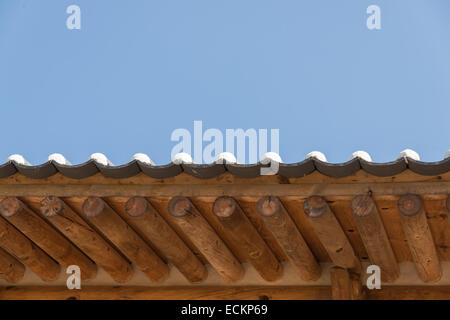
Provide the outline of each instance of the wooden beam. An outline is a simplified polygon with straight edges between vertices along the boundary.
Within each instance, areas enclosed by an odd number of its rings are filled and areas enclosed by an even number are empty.
[[[244,196],[261,197],[269,195],[281,197],[293,196],[304,200],[312,194],[329,198],[336,197],[351,200],[354,196],[367,194],[371,191],[375,200],[379,199],[396,200],[401,195],[408,193],[420,194],[427,199],[443,199],[447,196],[450,185],[449,181],[434,181],[432,182],[400,182],[368,183],[332,183],[322,184],[319,190],[316,183],[282,184],[256,184],[246,183],[222,184],[101,184],[0,184],[0,197],[12,196],[23,197],[44,197],[48,196],[69,197],[87,197],[91,196],[104,197],[122,196],[127,197],[137,196],[150,197],[173,197],[181,194],[187,197],[207,196],[216,197],[225,194],[234,197]]]
[[[339,267],[334,267],[330,269],[331,288],[332,300],[359,300],[365,298],[365,293],[363,292],[362,285],[359,275],[349,272],[350,270]]]
[[[104,235],[131,261],[150,279],[156,282],[165,280],[168,276],[169,272],[168,266],[161,259],[141,237],[119,216],[100,198],[96,197],[89,197],[84,202],[82,208],[83,212],[90,222]]]
[[[213,205],[213,211],[216,216],[224,227],[231,235],[233,239],[238,245],[241,250],[248,258],[250,262],[255,268],[264,280],[269,281],[275,281],[281,278],[283,271],[282,266],[273,253],[261,237],[237,203],[233,198],[224,196],[216,199]]]
[[[428,285],[426,286],[382,286],[382,289],[378,290],[368,290],[368,294],[367,299],[374,300],[450,300],[450,286],[444,286]]]
[[[151,287],[139,286],[83,286],[81,290],[69,290],[65,287],[59,286],[38,286],[34,287],[12,286],[0,288],[0,300],[65,300],[69,299],[84,300],[286,300],[290,299],[295,300],[327,300],[331,298],[329,286],[216,286],[155,286]]]
[[[128,200],[125,206],[126,212],[130,218],[128,221],[135,229],[139,229],[150,241],[153,245],[165,255],[170,262],[174,264],[189,281],[195,283],[206,279],[208,274],[206,268],[161,216],[145,198],[141,197],[133,197]]]
[[[226,281],[233,282],[240,280],[244,276],[244,271],[240,263],[235,257],[223,241],[218,237],[216,233],[202,215],[198,211],[188,198],[179,196],[171,199],[168,205],[168,212],[174,217],[173,221],[185,232],[195,245],[203,254],[209,262],[215,269]]]
[[[442,272],[439,260],[432,235],[428,224],[426,214],[422,203],[422,199],[417,195],[409,194],[400,197],[398,201],[398,209],[400,213],[402,225],[407,239],[410,250],[420,278],[425,282],[436,282],[441,278]]]
[[[50,257],[14,227],[2,218],[0,218],[0,246],[8,252],[13,255],[29,268],[44,281],[51,281],[56,279],[60,272],[60,266]]]
[[[446,205],[447,211],[450,212],[450,196],[447,196]]]
[[[361,269],[361,265],[359,260],[356,256],[354,250],[336,218],[323,197],[313,196],[305,200],[303,208],[309,219],[314,230],[327,251],[333,263],[337,266],[350,269],[356,273],[360,273]]]
[[[2,249],[0,247],[0,278],[12,283],[19,282],[23,277],[25,272],[25,268],[23,264],[19,262],[16,258],[12,256]]]
[[[315,281],[320,277],[321,273],[320,267],[316,259],[306,243],[303,237],[287,212],[277,197],[267,196],[260,199],[257,204],[257,208],[265,223],[280,244],[287,256],[289,260],[294,266],[302,279],[306,281]]]
[[[0,287],[0,300],[118,300],[328,300],[332,298],[330,286],[159,286],[155,287],[137,286],[91,286],[85,285],[82,290],[69,290],[64,286],[16,286]],[[365,292],[367,300],[450,300],[450,286],[442,286],[428,285],[426,286],[384,286],[379,290],[368,290]]]
[[[68,238],[100,266],[116,281],[120,283],[128,281],[133,276],[133,270],[131,264],[125,259],[94,230],[69,207],[60,199],[56,197],[47,197],[40,202],[40,209],[42,214],[51,224]]]
[[[7,220],[58,262],[65,268],[71,265],[76,265],[80,267],[82,280],[86,280],[92,279],[96,276],[97,270],[96,265],[83,253],[58,232],[53,228],[18,199],[14,197],[6,197],[0,203],[0,214]]]
[[[384,282],[392,282],[398,278],[400,274],[398,264],[383,224],[376,206],[371,197],[367,195],[355,196],[351,203],[351,208],[357,228],[362,239],[372,264],[379,266],[381,270],[381,277]]]

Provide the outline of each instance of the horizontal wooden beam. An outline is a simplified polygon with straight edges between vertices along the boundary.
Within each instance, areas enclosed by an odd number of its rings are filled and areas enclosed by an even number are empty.
[[[450,181],[440,182],[358,183],[322,183],[280,184],[238,184],[145,184],[140,185],[128,184],[112,184],[108,185],[100,184],[0,184],[0,197],[10,196],[25,197],[44,197],[48,196],[69,197],[86,197],[90,196],[105,197],[121,196],[126,197],[138,196],[149,197],[173,197],[181,194],[187,197],[206,196],[216,197],[226,195],[235,197],[242,196],[262,197],[271,195],[280,197],[291,196],[305,199],[312,194],[327,197],[338,197],[350,200],[356,195],[363,195],[371,192],[375,200],[380,199],[394,200],[404,194],[411,193],[423,195],[424,199],[445,199],[450,189]]]
[[[351,208],[354,218],[355,223],[359,232],[372,264],[379,266],[381,270],[381,279],[386,282],[391,282],[397,279],[400,274],[398,264],[391,245],[375,203],[370,196],[366,195],[355,196],[351,203]]]
[[[401,217],[401,221],[416,268],[421,279],[426,282],[436,282],[441,278],[442,272],[434,241],[427,221],[427,217],[423,206],[422,199],[417,195],[409,194],[401,197],[398,201],[398,208]]]
[[[13,225],[30,239],[48,254],[65,268],[72,265],[78,265],[81,271],[81,276],[83,280],[93,279],[97,273],[97,266],[83,253],[68,240],[58,232],[44,220],[30,209],[18,199],[14,197],[6,197],[0,203],[0,213],[7,221]]]
[[[81,290],[69,290],[65,287],[48,286],[22,287],[21,286],[0,288],[0,300],[65,300],[69,299],[86,300],[270,300],[285,300],[289,299],[300,300],[327,300],[331,298],[331,292],[330,287],[326,286],[212,286],[196,286],[147,287],[143,286],[110,286],[106,287],[88,286],[83,286]]]
[[[331,210],[324,198],[317,196],[313,196],[304,201],[304,211],[308,217],[314,230],[328,253],[331,259],[336,266],[351,270],[356,273],[361,273],[361,264],[355,253],[353,248],[334,214]]]
[[[7,221],[0,217],[0,246],[8,252],[16,257],[32,271],[44,281],[51,281],[56,279],[60,272],[60,266],[49,256],[13,226],[7,222]]]
[[[261,237],[240,207],[234,199],[230,197],[220,197],[213,203],[213,212],[226,230],[230,233],[234,241],[242,252],[247,256],[249,261],[256,269],[263,279],[267,281],[275,281],[281,278],[283,274],[283,270],[282,266],[268,246]]]
[[[84,285],[81,290],[69,290],[64,286],[16,286],[0,287],[0,300],[66,300],[70,299],[85,300],[269,300],[331,300],[331,286],[178,286],[168,287],[122,286],[92,286]],[[369,300],[450,300],[450,286],[429,286],[384,286],[380,289],[367,290],[365,298]]]
[[[235,282],[241,279],[244,274],[244,270],[241,264],[206,220],[199,212],[188,198],[179,196],[171,199],[168,205],[168,211],[173,218],[172,221],[177,224],[206,258],[216,271],[228,282]]]
[[[162,252],[169,261],[174,264],[181,273],[191,282],[198,282],[204,280],[208,274],[206,268],[201,262],[187,246],[183,241],[146,199],[142,197],[133,197],[128,200],[125,206],[125,210],[127,214],[127,222],[142,233],[156,248]]]
[[[165,280],[168,277],[169,269],[167,265],[153,250],[129,225],[100,198],[94,197],[89,197],[84,202],[82,208],[84,214],[93,225],[104,235],[140,270],[151,280],[156,282]]]
[[[25,266],[21,263],[14,257],[2,249],[0,247],[0,278],[13,283],[18,282],[23,278],[25,271]]]
[[[301,278],[306,281],[315,281],[321,276],[321,270],[319,264],[293,221],[277,197],[268,196],[260,199],[257,204],[257,208],[265,223],[283,249],[291,263],[293,264]]]
[[[40,209],[42,214],[49,222],[89,256],[101,267],[116,281],[120,283],[128,281],[133,276],[133,269],[130,263],[106,241],[77,214],[59,198],[55,197],[46,197],[40,204]]]

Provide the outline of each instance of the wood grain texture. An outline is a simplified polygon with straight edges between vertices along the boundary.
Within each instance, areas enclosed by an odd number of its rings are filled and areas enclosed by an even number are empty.
[[[243,252],[247,255],[248,259],[265,281],[275,281],[281,278],[283,274],[283,270],[282,266],[273,253],[256,230],[238,204],[233,198],[224,196],[216,199],[213,206],[213,211],[223,226],[232,236],[234,240],[239,246]]]
[[[422,199],[417,195],[410,195],[401,196],[398,202],[398,209],[400,213],[403,229],[407,238],[409,247],[420,278],[426,282],[436,282],[442,277],[442,271],[432,235],[428,224],[426,214],[422,203]]]
[[[398,204],[397,206],[398,199],[394,200],[386,200],[374,199],[377,208],[389,239],[397,261],[399,262],[412,262],[413,260],[411,254],[403,228],[401,222],[401,218],[398,212]]]
[[[439,259],[442,261],[450,261],[450,228],[449,217],[447,212],[446,203],[446,199],[440,199],[438,200],[431,200],[423,201],[423,204],[427,219],[428,224],[432,233],[434,242],[438,255]]]
[[[151,280],[156,282],[165,280],[168,276],[169,270],[166,264],[139,236],[131,227],[106,204],[101,198],[90,197],[85,200],[82,210],[85,215],[94,226],[104,235],[132,262]]]
[[[332,297],[331,293],[332,289],[328,286],[247,286],[243,287],[235,286],[192,286],[156,287],[134,286],[84,286],[82,290],[69,290],[65,287],[59,286],[9,286],[0,288],[0,300],[105,300],[268,300],[330,300]],[[450,286],[384,286],[379,290],[367,290],[364,297],[369,300],[450,300]]]
[[[153,245],[159,249],[171,263],[173,263],[190,282],[199,282],[203,280],[207,277],[207,271],[205,267],[161,216],[145,198],[137,197],[133,197],[128,200],[125,206],[128,218],[127,220],[135,229],[139,229]]]
[[[353,248],[343,230],[327,203],[322,197],[313,196],[304,201],[304,211],[308,216],[313,227],[322,243],[326,249],[331,259],[335,265],[343,268],[350,269],[356,273],[361,273],[361,265],[359,260],[356,256]]]
[[[40,287],[22,287],[18,286],[14,287],[8,287],[0,288],[0,300],[65,300],[69,299],[84,300],[286,300],[290,299],[297,300],[327,300],[331,298],[331,291],[329,286],[248,286],[244,287],[228,286],[184,286],[162,287],[128,286],[110,286],[103,287],[89,286],[85,286],[80,290],[69,290],[64,287],[56,287],[52,286]]]
[[[21,263],[14,257],[2,249],[0,247],[0,278],[1,278],[9,282],[14,283],[18,282],[23,278],[25,271],[25,266]]]
[[[308,245],[319,262],[332,262],[326,250],[315,232],[307,215],[304,213],[303,208],[304,200],[298,198],[290,197],[281,197],[280,199],[283,205],[291,216],[296,225],[300,232],[304,237]]]
[[[60,199],[56,197],[46,197],[40,203],[40,210],[42,215],[57,229],[68,238],[101,267],[116,281],[120,283],[128,281],[133,276],[133,270],[131,264],[118,252],[112,247],[76,213]]]
[[[339,267],[334,267],[330,269],[331,289],[332,300],[359,300],[364,299],[366,295],[363,289],[361,281],[359,275],[348,271],[350,270]]]
[[[7,221],[0,217],[0,246],[6,251],[14,256],[25,265],[31,269],[35,274],[45,281],[51,281],[56,279],[60,272],[60,266],[49,256],[26,237],[13,226],[7,222]]]
[[[8,222],[12,224],[66,269],[71,265],[76,265],[80,267],[81,273],[81,279],[86,280],[93,279],[97,273],[97,266],[83,253],[68,240],[46,222],[39,216],[31,210],[21,201],[14,197],[7,197],[0,202],[0,213]]]
[[[367,252],[358,229],[355,222],[351,209],[351,200],[330,200],[325,198],[330,209],[333,213],[340,225],[343,231],[350,243],[356,255],[360,260],[365,262],[369,261]]]
[[[356,225],[358,229],[370,259],[370,262],[380,267],[382,281],[387,282],[392,282],[398,278],[400,274],[399,267],[387,235],[375,204],[371,197],[367,195],[354,197],[351,203],[351,207]]]
[[[168,210],[173,218],[172,220],[188,235],[191,240],[201,251],[213,267],[226,281],[233,282],[240,280],[244,276],[244,271],[240,263],[208,223],[198,211],[189,199],[182,197],[173,197],[168,204]]]
[[[209,184],[205,183],[177,184],[162,184],[158,183],[145,185],[133,184],[119,184],[115,183],[109,184],[29,184],[0,184],[0,197],[12,196],[23,197],[44,197],[48,196],[69,197],[87,197],[91,196],[104,197],[113,197],[119,195],[125,197],[139,196],[148,197],[173,197],[181,194],[188,197],[216,197],[222,195],[227,195],[235,197],[245,197],[250,196],[258,198],[269,194],[277,197],[293,196],[305,199],[313,194],[333,199],[351,200],[355,196],[371,192],[375,199],[395,199],[404,194],[411,193],[422,195],[428,199],[436,199],[446,197],[450,188],[450,182],[446,181],[427,182],[363,183],[331,183],[322,185],[319,191],[316,183],[286,184],[252,184],[248,183],[236,184]]]
[[[303,237],[298,230],[296,226],[278,198],[276,197],[267,196],[260,199],[257,205],[258,211],[266,224],[277,240],[289,259],[296,269],[301,278],[306,281],[315,281],[321,276],[321,270],[319,264],[306,243]]]
[[[264,222],[261,216],[258,211],[257,206],[258,200],[261,198],[257,197],[247,197],[243,196],[241,197],[233,197],[237,202],[244,213],[271,250],[275,255],[277,259],[281,262],[288,262],[289,260],[283,249],[280,245],[276,238]]]

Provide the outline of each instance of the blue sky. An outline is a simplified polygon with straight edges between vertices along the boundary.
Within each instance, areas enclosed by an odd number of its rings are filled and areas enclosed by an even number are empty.
[[[73,163],[82,163],[94,152],[103,152],[116,164],[126,163],[135,152],[147,153],[157,164],[169,163],[174,142],[170,141],[171,132],[179,127],[193,131],[193,120],[202,120],[204,129],[217,128],[224,132],[228,128],[276,128],[280,130],[280,154],[285,162],[300,162],[309,151],[318,150],[324,152],[330,162],[344,162],[355,150],[366,150],[376,162],[392,161],[402,149],[411,148],[417,151],[425,161],[439,161],[450,146],[450,1],[446,0],[307,0],[226,0],[146,0],[125,1],[103,0],[0,0],[0,163],[13,153],[21,153],[33,164],[43,163],[50,153],[61,152]],[[368,30],[366,9],[371,3],[381,7],[381,30]],[[81,30],[68,30],[66,8],[73,3],[81,8]]]

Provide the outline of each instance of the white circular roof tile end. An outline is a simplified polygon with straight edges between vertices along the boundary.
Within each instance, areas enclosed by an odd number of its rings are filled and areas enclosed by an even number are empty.
[[[173,163],[178,165],[183,164],[192,164],[193,162],[192,157],[188,154],[183,152],[181,153],[176,153],[172,160]]]
[[[96,162],[105,166],[113,166],[113,164],[104,154],[100,153],[94,153],[88,158],[95,161],[97,161]]]
[[[327,160],[325,156],[322,152],[318,151],[312,151],[306,155],[305,159],[314,158],[323,162],[327,162]]]
[[[155,164],[150,158],[147,154],[141,153],[137,153],[132,156],[131,161],[136,160],[149,165],[155,165]]]
[[[359,158],[364,160],[368,162],[372,162],[371,156],[365,151],[355,151],[357,152],[353,152],[350,158],[350,160],[353,160],[355,158]]]
[[[281,163],[283,162],[279,154],[278,154],[274,152],[267,152],[262,156],[260,161],[262,164],[266,164],[271,162],[272,161],[276,162]]]
[[[12,161],[22,165],[32,166],[31,165],[22,155],[18,154],[12,154],[14,155],[10,155],[7,159],[7,161]]]
[[[446,153],[444,157],[444,159],[450,158],[450,148]]]
[[[54,161],[59,164],[66,165],[71,165],[71,164],[62,154],[56,153],[52,153],[54,154],[49,155],[47,159],[49,161]]]
[[[236,158],[232,153],[228,152],[223,152],[215,156],[215,163],[220,164],[235,164],[237,163],[237,159]]]
[[[420,157],[418,153],[413,150],[409,149],[404,149],[406,150],[401,151],[398,156],[397,159],[408,158],[418,161],[420,161]]]

